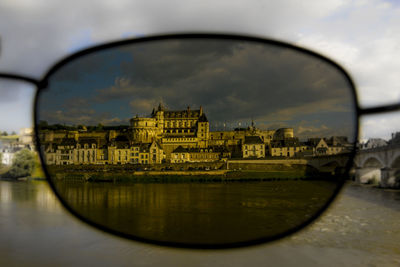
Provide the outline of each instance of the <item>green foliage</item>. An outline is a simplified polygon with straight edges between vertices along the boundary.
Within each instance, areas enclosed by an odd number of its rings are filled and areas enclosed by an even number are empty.
[[[36,178],[44,178],[46,177],[42,168],[40,160],[38,155],[36,153],[35,158],[35,166],[33,172],[32,171],[31,177]]]
[[[35,154],[27,149],[23,149],[15,154],[13,160],[12,164],[8,172],[8,175],[12,178],[24,177],[31,176],[32,173],[35,167]]]

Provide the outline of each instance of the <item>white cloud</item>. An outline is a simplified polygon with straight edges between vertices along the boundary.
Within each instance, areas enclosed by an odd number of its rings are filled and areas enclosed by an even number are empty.
[[[389,3],[380,1],[371,0],[369,1],[347,1],[337,13],[320,21],[310,30],[299,35],[298,43],[315,49],[341,63],[352,75],[358,87],[359,99],[363,107],[400,101],[400,84],[396,70],[400,68],[400,28],[400,8]]]
[[[391,138],[391,133],[400,132],[400,112],[394,112],[392,113],[366,116],[361,118],[360,123],[360,139],[364,140],[371,138],[382,138],[388,140]],[[385,128],[385,131],[382,131],[382,128]]]

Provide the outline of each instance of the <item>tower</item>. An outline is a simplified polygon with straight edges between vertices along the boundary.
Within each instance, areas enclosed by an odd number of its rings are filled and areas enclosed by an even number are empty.
[[[197,137],[199,141],[199,147],[204,148],[208,146],[209,134],[209,123],[207,118],[203,112],[202,111],[202,107],[200,107],[200,116],[197,123]]]

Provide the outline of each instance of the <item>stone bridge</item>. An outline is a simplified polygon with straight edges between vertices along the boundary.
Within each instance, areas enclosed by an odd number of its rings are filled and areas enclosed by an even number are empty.
[[[354,159],[351,175],[354,180],[360,183],[375,183],[384,188],[400,188],[400,144],[391,145],[369,149],[358,150],[355,158]],[[349,160],[349,154],[339,154],[335,155],[330,155],[297,159],[274,159],[252,160],[230,160],[226,163],[229,170],[231,166],[240,166],[240,164],[254,164],[258,165],[263,164],[300,165],[308,165],[322,172],[336,174],[343,172]]]
[[[378,183],[381,187],[388,188],[400,188],[400,143],[395,145],[391,145],[369,149],[359,150],[354,161],[355,175],[355,181],[362,183]]]

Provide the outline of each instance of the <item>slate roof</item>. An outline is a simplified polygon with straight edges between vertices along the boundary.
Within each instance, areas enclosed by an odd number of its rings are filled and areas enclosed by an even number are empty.
[[[124,135],[118,135],[115,139],[115,141],[129,141],[128,137]]]
[[[217,147],[199,148],[183,148],[182,146],[178,146],[173,152],[174,153],[212,153],[229,152],[225,149],[224,151],[221,147]]]
[[[141,145],[140,143],[139,150],[141,152],[149,152],[151,144],[152,143],[142,143]]]
[[[189,106],[186,110],[165,110],[164,106],[160,103],[157,108],[157,111],[164,111],[164,117],[167,118],[198,118],[200,115],[201,114],[201,110],[191,110]],[[151,114],[153,116],[155,116],[156,112],[156,108],[155,110],[154,108]]]
[[[173,153],[183,153],[188,152],[187,149],[183,148],[182,146],[178,146],[177,148],[173,150]]]
[[[179,111],[164,111],[164,117],[167,118],[198,118],[200,115],[200,110],[181,110]]]
[[[314,147],[318,145],[322,138],[309,138],[307,142],[306,143],[307,145],[312,146]]]
[[[225,146],[214,146],[210,147],[213,151],[218,152],[227,152],[231,153],[230,152]]]
[[[78,141],[79,144],[96,144],[99,142],[94,138],[80,138]]]
[[[73,138],[63,138],[59,144],[57,145],[66,146],[75,146],[77,143],[75,139]]]
[[[198,122],[208,122],[208,120],[205,114],[204,113],[199,117]]]
[[[264,144],[263,142],[259,136],[245,136],[244,144]]]
[[[378,138],[370,138],[364,145],[363,143],[363,148],[366,149],[375,148],[385,146],[387,145],[387,142],[385,140]]]
[[[330,146],[343,146],[349,144],[348,140],[346,136],[332,136],[332,137],[328,139],[324,138],[325,142]]]
[[[126,149],[130,148],[130,146],[129,142],[125,142],[121,141],[120,142],[116,142],[115,144],[117,149]]]
[[[275,140],[271,141],[271,147],[297,147],[301,145],[301,144],[298,139],[299,138],[288,138],[290,139],[279,140]]]

